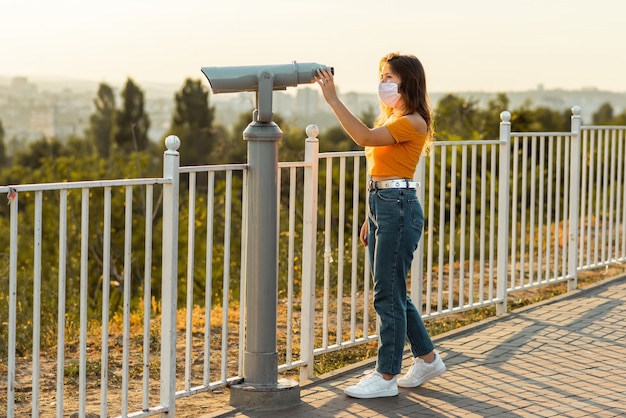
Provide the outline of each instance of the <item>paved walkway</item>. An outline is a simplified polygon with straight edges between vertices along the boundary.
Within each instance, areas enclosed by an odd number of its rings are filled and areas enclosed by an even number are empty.
[[[415,389],[399,389],[398,397],[364,400],[354,399],[343,395],[344,388],[357,382],[362,371],[373,368],[371,360],[303,385],[301,389],[301,404],[291,408],[268,411],[226,409],[209,417],[270,417],[274,418],[309,417],[578,417],[609,417],[626,416],[626,275],[492,319],[435,337],[434,341],[447,366],[447,372]],[[408,367],[411,358],[405,357],[404,370]]]

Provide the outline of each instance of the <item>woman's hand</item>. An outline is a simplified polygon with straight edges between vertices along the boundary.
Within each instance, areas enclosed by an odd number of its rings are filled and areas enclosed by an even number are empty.
[[[324,69],[318,69],[317,74],[314,78],[319,86],[320,85],[324,98],[327,103],[331,104],[338,100],[336,89],[334,82],[334,77],[330,69]]]
[[[365,220],[362,225],[360,232],[360,242],[365,246],[367,246],[368,240],[368,235],[369,231],[368,226],[368,219],[365,219]]]
[[[360,146],[383,146],[397,143],[386,126],[381,126],[371,129],[352,113],[338,97],[334,81],[334,77],[330,69],[318,69],[317,73],[314,77],[315,82],[320,86],[325,100],[329,105],[343,128],[356,144]]]

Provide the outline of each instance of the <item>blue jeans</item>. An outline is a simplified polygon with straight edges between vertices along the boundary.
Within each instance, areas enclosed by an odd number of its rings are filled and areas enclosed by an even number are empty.
[[[401,372],[403,354],[405,341],[409,343],[414,358],[430,353],[434,348],[419,312],[407,294],[406,280],[413,260],[413,255],[422,234],[424,223],[424,212],[414,189],[374,189],[369,192],[370,213],[369,217],[368,247],[374,281],[374,306],[380,320],[379,343],[376,371],[395,375]]]

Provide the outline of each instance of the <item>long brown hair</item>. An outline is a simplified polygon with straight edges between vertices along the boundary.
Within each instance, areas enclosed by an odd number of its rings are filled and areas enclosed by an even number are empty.
[[[406,55],[395,52],[388,54],[381,59],[379,65],[379,73],[382,72],[383,67],[388,64],[392,71],[400,77],[399,91],[405,105],[406,114],[410,114],[416,112],[425,120],[427,127],[428,138],[424,148],[424,152],[428,151],[434,135],[432,109],[426,86],[426,80],[424,68],[418,58],[413,55]],[[375,122],[375,126],[382,126],[392,115],[393,109],[387,106],[381,102],[381,111]]]

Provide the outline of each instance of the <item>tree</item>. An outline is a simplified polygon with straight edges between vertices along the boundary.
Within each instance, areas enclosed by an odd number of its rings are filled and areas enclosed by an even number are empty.
[[[616,116],[615,117],[613,120],[614,124],[617,125],[626,125],[626,110],[623,111],[623,112]]]
[[[477,102],[473,100],[466,100],[460,97],[450,94],[448,94],[440,100],[435,111],[435,134],[437,138],[445,140],[451,137],[460,137],[468,140],[475,139],[479,136],[478,129],[478,116]]]
[[[323,152],[346,151],[359,150],[363,150],[363,147],[357,146],[341,126],[338,125],[326,130],[327,131],[320,135],[320,151]]]
[[[216,142],[216,132],[213,128],[213,124],[215,112],[214,107],[209,107],[208,96],[209,92],[199,80],[186,79],[184,85],[180,91],[175,94],[176,107],[172,119],[170,133],[179,136],[181,140],[181,165],[188,165],[207,164],[212,150]]]
[[[566,116],[572,112],[567,111],[564,113],[560,111],[551,109],[545,106],[541,106],[534,109],[533,115],[536,125],[533,125],[532,130],[542,132],[567,132],[570,128],[570,118]]]
[[[38,140],[28,143],[27,148],[16,152],[13,158],[13,165],[25,168],[34,171],[38,170],[43,165],[44,161],[48,159],[52,160],[64,156],[72,155],[74,153],[66,148],[64,144],[55,138],[49,139],[42,138]],[[24,182],[24,180],[20,180],[19,182]],[[59,181],[57,180],[48,180],[51,181]]]
[[[233,125],[229,134],[225,132],[219,136],[217,142],[213,148],[209,159],[211,164],[245,163],[247,160],[247,143],[243,139],[243,133],[252,120],[252,115],[249,111],[240,114],[238,119]]]
[[[141,151],[147,148],[149,144],[149,140],[147,134],[150,124],[149,116],[144,112],[144,93],[134,82],[131,78],[129,78],[122,93],[123,109],[116,114],[115,120],[116,124],[114,137],[117,148],[126,151]]]
[[[565,132],[569,131],[569,118],[563,116],[563,112],[544,107],[533,107],[531,100],[526,100],[520,107],[510,112],[512,115],[511,121],[514,131],[521,132]]]
[[[499,137],[499,128],[501,120],[500,114],[504,111],[512,111],[509,107],[510,103],[508,96],[504,93],[498,93],[495,98],[488,101],[486,110],[482,111],[481,112],[480,120],[482,124],[478,127],[483,139],[495,139]]]
[[[98,90],[97,96],[94,101],[96,109],[90,118],[90,123],[87,135],[90,141],[94,144],[99,155],[103,158],[108,158],[111,148],[114,119],[115,117],[115,99],[113,89],[105,83],[101,83]]]
[[[606,102],[599,107],[597,111],[593,114],[592,119],[594,125],[598,125],[611,124],[614,118],[614,110],[610,103]]]
[[[363,111],[360,117],[361,121],[366,125],[371,128],[373,127],[375,120],[377,116],[377,111],[371,106],[370,106],[364,111]]]

